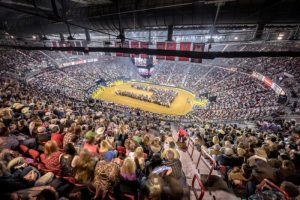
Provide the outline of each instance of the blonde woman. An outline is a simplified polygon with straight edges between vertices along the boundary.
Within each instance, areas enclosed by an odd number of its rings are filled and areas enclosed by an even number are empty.
[[[60,166],[59,158],[61,154],[62,153],[58,151],[58,148],[56,143],[57,142],[49,140],[51,141],[46,142],[44,152],[45,153],[41,155],[41,160],[43,164],[44,164],[46,169],[51,171],[55,174],[59,174],[61,169],[61,164]]]
[[[136,165],[134,159],[133,159],[129,157],[125,159],[121,168],[120,172],[120,176],[125,180],[133,181],[136,180]]]
[[[144,151],[148,156],[150,152],[150,139],[149,135],[145,134],[147,135],[144,135],[143,140],[143,145]]]
[[[133,195],[137,194],[137,190],[139,187],[139,185],[137,179],[136,170],[136,166],[135,162],[133,158],[128,157],[128,158],[125,159],[122,166],[120,170],[120,176],[119,189],[121,193],[133,194]]]
[[[109,142],[110,141],[104,140],[102,142],[101,140],[99,151],[100,158],[103,158],[104,154],[109,151],[112,150],[113,150],[113,148]]]
[[[144,152],[142,147],[137,147],[135,151],[135,156],[137,159],[140,166],[141,170],[144,170],[145,168],[145,163]]]
[[[81,150],[79,157],[75,162],[75,169],[74,167],[75,174],[75,178],[77,182],[84,184],[88,183],[92,180],[95,166],[96,163],[89,152],[89,151],[85,150]]]
[[[214,145],[219,144],[220,140],[219,142],[219,137],[218,136],[214,136],[212,140],[212,142]]]

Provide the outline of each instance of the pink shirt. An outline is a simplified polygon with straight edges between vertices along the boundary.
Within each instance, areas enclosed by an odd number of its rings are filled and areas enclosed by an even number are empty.
[[[98,153],[98,149],[97,145],[93,145],[91,144],[85,143],[83,147],[83,149],[86,149],[87,150],[94,155],[96,155]]]

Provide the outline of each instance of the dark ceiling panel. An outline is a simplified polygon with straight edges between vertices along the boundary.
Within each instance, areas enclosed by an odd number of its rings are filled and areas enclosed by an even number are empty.
[[[121,0],[120,6],[122,27],[126,29],[142,29],[145,27],[161,27],[169,25],[181,26],[188,25],[212,25],[217,9],[215,3],[207,3],[212,1],[205,1],[206,3],[199,1],[189,0]],[[238,24],[256,24],[262,21],[272,24],[300,24],[300,1],[294,0],[237,0],[228,2],[221,6],[217,24],[227,25]],[[68,1],[67,9],[67,18],[72,24],[76,24],[82,27],[104,30],[110,29],[114,31],[118,29],[118,12],[117,7],[112,1],[100,0],[94,1],[82,0],[80,4],[77,0]],[[42,8],[38,9],[40,13],[45,15],[44,19],[39,17],[21,13],[14,10],[1,8],[1,3],[5,1],[0,1],[0,17],[1,21],[6,21],[12,33],[20,33],[29,34],[33,32],[40,32],[41,27],[36,25],[41,24],[43,30],[47,33],[58,33],[66,30],[65,26],[60,18],[53,18],[50,1],[41,1],[37,0],[37,5]],[[24,6],[19,6],[26,1],[23,1],[10,1],[15,3],[14,8],[35,13],[37,9],[29,9]],[[81,28],[73,27],[73,31],[85,31]],[[56,0],[58,8],[61,10],[60,1]]]

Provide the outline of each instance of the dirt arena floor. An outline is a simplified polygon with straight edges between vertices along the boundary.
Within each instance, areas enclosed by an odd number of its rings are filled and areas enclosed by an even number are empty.
[[[152,103],[147,102],[136,99],[130,97],[120,96],[115,94],[115,90],[129,91],[140,94],[152,95],[152,92],[139,90],[132,88],[131,84],[135,82],[127,82],[125,83],[121,83],[111,86],[105,87],[104,89],[100,89],[94,93],[93,98],[96,99],[102,99],[107,101],[114,102],[120,104],[142,109],[143,110],[152,112],[156,113],[174,115],[184,115],[188,113],[188,112],[192,110],[194,99],[195,101],[195,95],[190,92],[182,89],[164,86],[160,86],[146,83],[142,83],[138,82],[140,84],[149,85],[153,87],[163,88],[167,88],[178,91],[178,95],[173,102],[170,108]]]

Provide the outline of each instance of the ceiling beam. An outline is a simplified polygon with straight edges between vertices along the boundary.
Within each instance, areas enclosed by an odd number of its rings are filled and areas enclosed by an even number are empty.
[[[29,50],[37,50],[60,51],[70,51],[93,52],[112,52],[114,53],[118,52],[132,54],[144,54],[151,55],[174,56],[178,57],[199,58],[207,59],[222,58],[243,58],[266,57],[300,57],[300,51],[263,51],[259,52],[255,51],[250,51],[220,52],[201,52],[189,51],[169,50],[151,49],[129,48],[125,48],[103,47],[87,47],[89,48],[83,47],[44,47],[28,46],[6,45],[0,45],[0,47]]]

